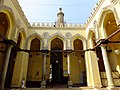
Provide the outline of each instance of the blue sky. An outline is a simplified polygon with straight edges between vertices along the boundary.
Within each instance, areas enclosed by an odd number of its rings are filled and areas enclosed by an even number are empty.
[[[90,15],[91,11],[95,6],[95,4],[99,1],[97,0],[18,0],[27,18],[29,22],[55,22],[56,19],[57,21],[57,14],[59,10],[60,6],[61,7],[65,15],[65,21],[68,23],[81,23],[81,24],[85,23],[87,19]]]

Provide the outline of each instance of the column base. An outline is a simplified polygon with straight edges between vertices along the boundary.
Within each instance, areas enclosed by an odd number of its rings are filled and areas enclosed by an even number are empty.
[[[103,85],[101,85],[96,85],[92,88],[97,89],[99,90],[102,86]]]
[[[42,81],[41,84],[41,88],[46,88],[46,81]]]
[[[117,89],[114,85],[110,85],[106,88],[109,90],[117,90]]]
[[[68,88],[72,88],[72,84],[73,85],[72,81],[68,81]]]

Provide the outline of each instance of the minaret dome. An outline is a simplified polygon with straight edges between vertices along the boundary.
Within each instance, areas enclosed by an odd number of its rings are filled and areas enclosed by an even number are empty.
[[[61,26],[64,26],[64,13],[62,12],[62,8],[59,8],[59,11],[57,15],[57,25],[59,26],[63,25]]]

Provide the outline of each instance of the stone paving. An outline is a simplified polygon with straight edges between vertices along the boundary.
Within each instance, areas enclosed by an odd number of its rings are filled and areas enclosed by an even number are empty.
[[[20,89],[22,88],[16,89],[3,89],[6,90],[120,90],[120,87],[114,88],[114,89],[100,88],[99,89],[95,88],[84,87],[80,87],[66,88],[59,88],[55,87],[57,88],[28,88]]]

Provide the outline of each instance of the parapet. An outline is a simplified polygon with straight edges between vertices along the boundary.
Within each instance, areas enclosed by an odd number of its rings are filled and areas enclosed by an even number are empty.
[[[54,23],[50,23],[44,22],[46,23],[40,22],[31,22],[29,27],[35,28],[44,27],[50,27],[63,28],[84,28],[86,26],[83,24],[74,24],[70,23],[66,23],[65,22],[64,27],[62,23],[60,26],[58,26]]]

